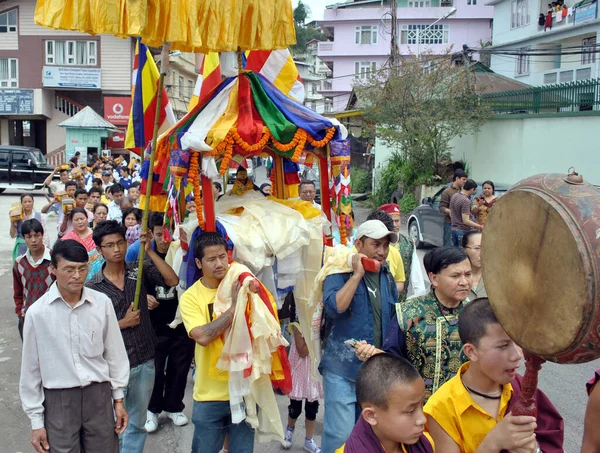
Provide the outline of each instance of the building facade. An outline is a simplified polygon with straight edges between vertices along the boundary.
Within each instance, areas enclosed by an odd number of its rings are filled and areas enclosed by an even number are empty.
[[[587,1],[565,0],[565,11],[553,11],[551,19],[548,15],[548,1],[536,0],[491,0],[486,4],[494,6],[494,27],[491,51],[510,50],[524,51],[522,55],[496,55],[492,52],[491,68],[496,72],[531,85],[542,85],[569,82],[596,78],[600,75],[596,44],[600,23],[597,12],[598,8],[597,1]],[[525,55],[529,52],[539,51],[537,55]]]
[[[0,2],[0,144],[35,146],[48,155],[65,149],[65,131],[57,125],[72,116],[86,106],[90,106],[99,114],[122,123],[129,111],[124,104],[131,95],[132,64],[134,53],[134,41],[105,35],[97,36],[43,28],[34,23],[35,0],[9,0]],[[102,150],[85,148],[85,154],[98,154]],[[105,111],[106,98],[111,98],[111,111]],[[104,142],[103,147],[109,144]]]
[[[187,113],[190,100],[193,94],[194,88],[198,74],[196,68],[196,55],[193,53],[186,53],[174,52],[169,58],[170,68],[167,76],[165,80],[165,84],[171,105],[176,119],[179,120]],[[160,69],[160,55],[156,59]]]
[[[327,6],[324,15],[324,20],[319,23],[330,39],[326,42],[319,42],[317,54],[333,72],[331,78],[323,82],[322,95],[333,100],[333,111],[340,111],[346,107],[353,85],[357,79],[366,79],[369,73],[379,70],[388,60],[390,53],[390,44],[391,18],[389,0],[361,0]],[[398,0],[398,36],[400,55],[414,55],[418,54],[443,55],[449,50],[460,51],[464,43],[476,48],[491,39],[492,33],[491,22],[494,7],[484,5],[483,0]],[[446,19],[435,22],[451,12],[456,7],[456,12]]]

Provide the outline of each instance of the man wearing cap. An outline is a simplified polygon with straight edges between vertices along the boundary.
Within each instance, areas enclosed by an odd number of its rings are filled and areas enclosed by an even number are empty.
[[[390,245],[396,243],[398,239],[397,233],[388,230],[380,220],[368,220],[358,228],[354,244],[358,252],[352,258],[353,272],[329,275],[325,280],[323,287],[323,301],[326,317],[331,327],[330,333],[326,339],[325,351],[319,366],[323,379],[325,394],[325,419],[322,445],[323,453],[332,453],[344,444],[351,432],[360,409],[357,403],[354,385],[357,371],[361,364],[352,347],[343,342],[350,340],[365,341],[370,344],[382,344],[384,335],[388,327],[398,295],[395,282],[389,271],[386,261]],[[377,272],[366,272],[360,260],[365,257],[376,260],[381,264],[381,270]]]
[[[405,302],[410,288],[411,294],[418,296],[424,295],[427,291],[424,283],[425,279],[421,269],[420,263],[414,253],[414,243],[410,238],[400,233],[401,219],[401,212],[398,204],[391,203],[380,206],[378,210],[386,213],[392,218],[394,225],[393,231],[397,233],[399,237],[398,242],[394,247],[399,251],[404,267],[405,281],[403,290],[399,292],[399,303]]]

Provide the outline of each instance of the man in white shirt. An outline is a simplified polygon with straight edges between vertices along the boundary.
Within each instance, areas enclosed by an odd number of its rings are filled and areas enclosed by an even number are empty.
[[[80,450],[89,453],[119,453],[118,435],[124,431],[128,423],[128,416],[123,403],[124,391],[129,381],[129,362],[112,302],[105,294],[84,287],[88,269],[88,255],[84,246],[73,240],[57,241],[52,252],[52,268],[56,281],[47,292],[27,310],[24,328],[21,373],[19,388],[23,409],[31,421],[32,429],[31,443],[37,453],[66,453]]]
[[[122,217],[121,202],[124,196],[124,190],[123,186],[119,183],[115,183],[109,189],[112,195],[112,201],[108,205],[108,220],[116,220],[121,223]]]

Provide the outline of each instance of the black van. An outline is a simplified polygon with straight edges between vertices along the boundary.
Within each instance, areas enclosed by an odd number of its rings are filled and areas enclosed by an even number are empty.
[[[17,146],[8,146],[0,145],[0,193],[9,188],[20,190],[33,190],[43,188],[44,181],[55,168],[49,166],[42,152],[37,148]]]

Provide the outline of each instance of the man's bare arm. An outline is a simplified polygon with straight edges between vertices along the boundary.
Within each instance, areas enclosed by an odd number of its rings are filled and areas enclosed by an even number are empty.
[[[196,327],[190,331],[190,337],[196,342],[202,346],[206,347],[227,330],[231,326],[235,309],[235,305],[232,305],[229,309],[222,314],[219,318],[203,326]]]

